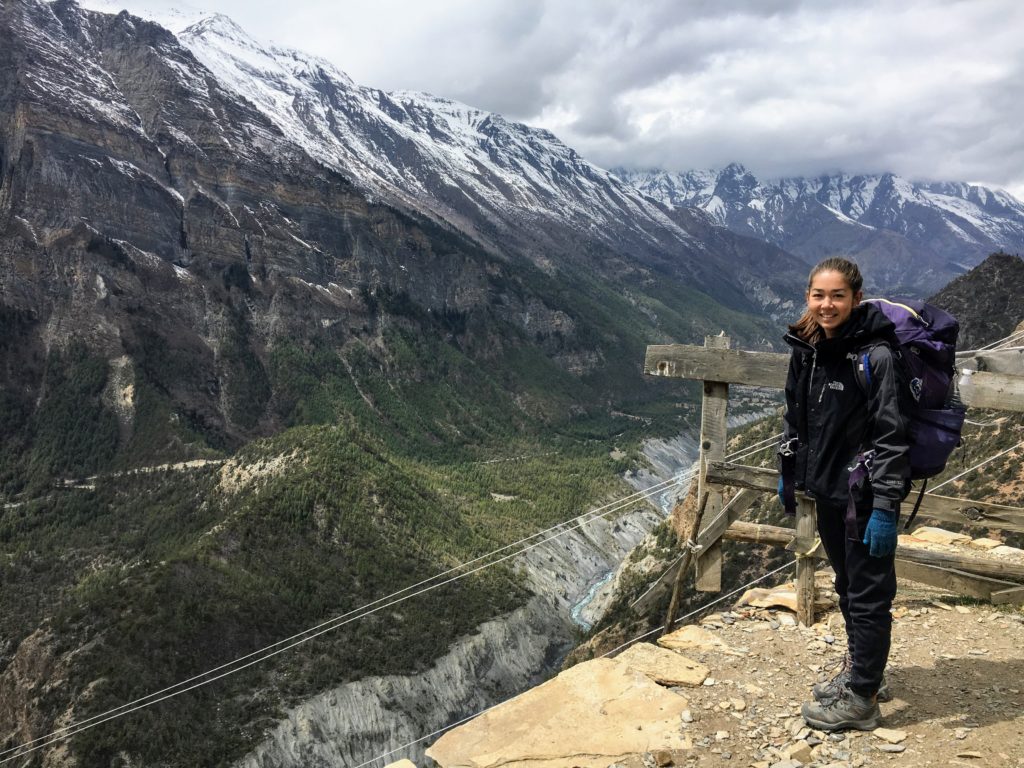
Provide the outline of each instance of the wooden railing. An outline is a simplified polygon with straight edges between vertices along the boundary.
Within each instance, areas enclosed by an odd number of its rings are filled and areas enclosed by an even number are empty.
[[[783,546],[797,554],[798,619],[809,626],[814,621],[814,572],[817,560],[825,558],[816,536],[815,501],[799,494],[794,529],[752,524],[739,519],[762,493],[776,494],[779,473],[774,470],[725,462],[729,384],[782,389],[785,385],[789,354],[731,350],[728,336],[707,337],[703,347],[687,345],[654,345],[647,348],[644,372],[649,375],[702,381],[703,392],[697,497],[701,504],[689,553],[661,576],[633,606],[640,613],[648,609],[674,585],[678,594],[688,563],[694,562],[697,591],[720,592],[724,539]],[[897,550],[897,574],[903,577],[994,602],[1024,602],[1024,566],[978,557],[900,546]],[[974,370],[971,389],[962,397],[969,407],[1024,412],[1024,350],[1014,349],[958,355],[958,366]],[[925,493],[918,516],[944,522],[1024,532],[1024,509],[986,502]],[[666,626],[672,623],[677,595],[673,595]],[[724,495],[727,488],[740,489],[727,503]]]

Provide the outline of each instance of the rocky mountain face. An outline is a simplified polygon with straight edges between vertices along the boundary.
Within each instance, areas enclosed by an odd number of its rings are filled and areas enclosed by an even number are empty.
[[[224,446],[275,428],[274,389],[265,369],[274,338],[328,338],[333,345],[378,336],[387,315],[413,316],[477,331],[481,354],[499,354],[497,339],[524,336],[569,373],[591,373],[612,355],[611,335],[634,345],[659,338],[695,338],[726,326],[755,339],[763,312],[790,314],[803,265],[779,249],[755,246],[719,230],[691,235],[640,194],[585,161],[549,134],[433,97],[361,89],[330,66],[295,52],[261,48],[222,16],[202,21],[176,37],[159,26],[128,16],[87,12],[72,2],[15,1],[4,4],[0,216],[4,308],[24,356],[7,371],[23,412],[38,393],[46,355],[76,339],[107,360],[121,360],[148,371],[196,430]],[[188,384],[167,375],[168,368],[189,371]],[[505,328],[483,342],[490,321]],[[604,322],[617,328],[591,333]]]
[[[585,160],[549,132],[505,120],[502,116],[424,93],[383,91],[359,86],[329,63],[296,51],[260,45],[226,17],[214,15],[183,30],[179,39],[225,86],[256,107],[313,158],[350,176],[358,186],[392,201],[433,213],[498,251],[515,249],[528,255],[542,269],[568,261],[618,277],[673,275],[732,306],[775,309],[792,292],[787,280],[800,263],[778,249],[763,249],[738,261],[734,256],[747,245],[721,234],[725,247],[691,232],[631,186]],[[755,282],[762,287],[752,301],[746,289]]]
[[[961,325],[958,347],[965,350],[978,348],[1009,336],[1024,318],[1024,260],[1019,256],[996,252],[968,273],[954,280],[928,300],[954,314]],[[1016,339],[1016,345],[1021,345],[1021,339]]]
[[[330,689],[290,709],[253,749],[236,763],[237,768],[261,768],[271,766],[300,768],[311,765],[355,765],[371,761],[383,752],[381,734],[388,734],[387,746],[403,748],[387,756],[388,763],[406,757],[422,765],[426,733],[432,733],[543,681],[551,671],[545,662],[562,658],[575,643],[580,628],[569,619],[569,610],[594,580],[616,566],[662,517],[645,506],[612,522],[600,519],[532,549],[522,561],[535,592],[522,608],[479,626],[472,635],[461,638],[420,674],[369,677]]]
[[[0,7],[0,490],[0,749],[8,749],[239,656],[582,512],[592,501],[625,491],[618,478],[631,464],[608,447],[637,445],[652,421],[633,411],[672,416],[663,387],[639,376],[644,343],[698,338],[723,329],[752,344],[775,333],[771,313],[791,314],[802,266],[782,249],[751,245],[721,228],[694,236],[653,204],[544,133],[432,97],[361,89],[329,66],[292,52],[260,50],[223,19],[211,19],[179,35],[135,17],[91,12],[69,1],[3,0]],[[584,587],[516,561],[339,632],[296,654],[48,748],[44,758],[82,765],[230,762],[278,732],[279,716],[339,686],[395,675],[413,680],[479,626],[537,604],[535,598],[554,599],[553,631],[530,675],[550,671],[566,634],[568,605]],[[611,537],[585,554],[603,569],[624,550]],[[213,461],[197,469],[171,469],[171,462],[195,458]],[[388,738],[370,722],[365,749]]]
[[[1024,204],[1005,192],[957,182],[911,182],[893,174],[832,176],[760,180],[736,163],[719,171],[703,170],[680,173],[616,170],[618,176],[671,209],[700,209],[714,222],[740,234],[761,238],[782,247],[811,264],[832,254],[852,256],[864,267],[870,288],[890,294],[908,293],[927,296],[995,251],[1019,252],[1024,246]]]

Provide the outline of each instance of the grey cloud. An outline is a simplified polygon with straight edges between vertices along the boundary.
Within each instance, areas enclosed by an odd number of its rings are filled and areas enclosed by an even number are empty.
[[[762,175],[810,174],[839,169],[854,173],[890,170],[914,177],[971,179],[1024,189],[1024,162],[1020,126],[1024,121],[1024,6],[1014,0],[951,3],[944,0],[738,0],[734,2],[655,0],[627,4],[617,0],[436,0],[427,6],[391,0],[323,6],[310,0],[295,0],[287,7],[262,5],[251,19],[243,7],[225,10],[250,31],[327,57],[365,84],[392,89],[425,90],[552,130],[561,139],[601,166],[659,167],[676,170],[741,162]]]

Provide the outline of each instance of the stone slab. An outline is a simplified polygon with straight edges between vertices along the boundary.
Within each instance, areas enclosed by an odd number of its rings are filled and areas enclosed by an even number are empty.
[[[615,661],[641,672],[659,684],[671,686],[700,686],[711,672],[707,667],[676,652],[648,643],[637,643],[615,657]]]
[[[604,768],[631,755],[663,749],[690,749],[693,743],[680,732],[681,714],[688,706],[686,699],[653,682],[645,675],[615,660],[596,659],[576,665],[543,684],[446,733],[425,752],[443,768],[560,768]]]
[[[939,544],[967,544],[971,542],[971,537],[966,535],[945,530],[940,528],[927,526],[922,526],[913,530],[911,534],[911,538],[921,541]]]
[[[797,612],[797,592],[794,584],[790,583],[773,588],[753,588],[746,591],[735,604],[736,607],[747,606],[763,608],[784,608],[793,612]],[[825,610],[831,608],[833,603],[824,591],[820,584],[816,584],[815,605],[816,610]]]
[[[1002,545],[1004,543],[996,539],[986,538],[978,538],[972,540],[968,545],[972,547],[984,550],[991,550]]]
[[[731,651],[730,647],[716,635],[708,630],[696,625],[687,625],[678,630],[659,638],[657,642],[659,646],[671,650]]]

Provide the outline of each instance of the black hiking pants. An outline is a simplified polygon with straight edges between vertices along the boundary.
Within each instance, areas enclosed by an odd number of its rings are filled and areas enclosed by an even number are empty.
[[[892,617],[890,611],[896,592],[895,555],[880,558],[869,555],[869,547],[861,542],[872,508],[858,509],[857,519],[858,537],[855,541],[847,537],[844,519],[847,508],[817,501],[817,527],[825,550],[836,575],[835,586],[848,635],[848,648],[852,663],[850,688],[860,695],[869,697],[878,692],[890,650]]]

